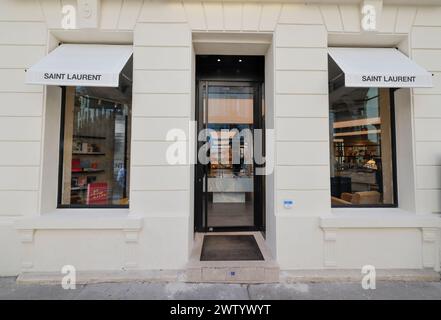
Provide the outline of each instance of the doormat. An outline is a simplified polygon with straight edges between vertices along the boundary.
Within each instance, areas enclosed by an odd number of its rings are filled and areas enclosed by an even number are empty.
[[[253,235],[205,235],[203,241],[202,250],[200,260],[203,261],[227,261],[258,260],[265,260]]]

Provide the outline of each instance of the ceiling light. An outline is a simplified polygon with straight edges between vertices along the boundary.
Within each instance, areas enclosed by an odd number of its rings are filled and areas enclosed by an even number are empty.
[[[221,59],[219,58],[218,57],[217,62],[221,62]]]
[[[238,62],[242,62],[242,59],[239,59]]]

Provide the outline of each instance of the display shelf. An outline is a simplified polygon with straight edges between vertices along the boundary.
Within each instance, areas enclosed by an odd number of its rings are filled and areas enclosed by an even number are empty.
[[[87,190],[87,186],[85,187],[71,187],[71,191],[85,191]]]
[[[74,152],[71,154],[76,155],[82,155],[99,156],[103,156],[106,154],[102,152]]]
[[[377,147],[381,145],[379,144],[361,144],[357,145],[345,145],[341,147],[350,148],[358,148],[363,147],[361,148],[370,147]],[[336,143],[342,143],[340,142],[333,142]]]
[[[80,139],[95,139],[104,140],[107,138],[103,136],[98,136],[82,135],[73,135],[73,138]]]
[[[381,162],[381,145],[376,143],[370,143],[362,144],[364,143],[353,142],[345,145],[343,141],[334,141],[334,156],[336,168],[338,171],[342,171],[346,170],[350,167],[355,167],[362,170],[366,164],[368,159],[373,159],[377,162]]]
[[[101,173],[106,171],[102,169],[88,169],[84,170],[84,169],[80,171],[72,171],[72,174],[80,174],[97,173]]]
[[[363,157],[363,158],[367,156],[365,155],[355,155],[357,156],[350,155],[342,156],[344,155],[339,155],[335,157],[350,158],[358,158]],[[380,156],[376,155],[368,155],[369,158],[381,158]]]

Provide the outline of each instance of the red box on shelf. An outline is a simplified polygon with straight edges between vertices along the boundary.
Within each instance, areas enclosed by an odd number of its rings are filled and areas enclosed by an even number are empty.
[[[71,171],[74,172],[81,172],[82,170],[81,166],[80,165],[80,159],[72,159],[72,166]]]

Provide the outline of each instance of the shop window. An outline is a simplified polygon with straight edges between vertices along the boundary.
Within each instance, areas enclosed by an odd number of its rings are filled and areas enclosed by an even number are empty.
[[[119,80],[121,84],[119,88],[101,87],[67,87],[63,89],[64,102],[61,125],[60,161],[58,207],[127,207],[129,203],[130,134],[131,130],[131,83],[129,78]]]
[[[395,177],[394,120],[393,91],[387,88],[354,88],[346,87],[331,73],[329,79],[334,79],[330,83],[329,101],[330,107],[330,134],[331,202],[334,207],[347,206],[375,207],[396,206],[397,202]],[[330,67],[330,74],[334,69]]]

